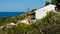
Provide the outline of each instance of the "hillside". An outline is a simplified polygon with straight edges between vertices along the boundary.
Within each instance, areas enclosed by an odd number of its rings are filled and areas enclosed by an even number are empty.
[[[34,11],[38,10],[37,9],[33,9],[29,11],[29,10],[24,14],[19,15],[15,16],[7,17],[9,18],[5,17],[0,18],[0,34],[60,34],[60,10],[59,6],[60,8],[60,4],[59,0],[53,0],[50,2],[46,2],[46,7],[49,3],[50,5],[51,3],[57,6],[58,7],[54,7],[57,8],[56,12],[50,11],[46,13],[48,14],[44,17],[33,22],[34,21],[30,21],[30,20],[35,18],[34,17],[32,14],[33,13],[34,15]],[[29,22],[29,24],[23,23],[21,21],[25,22],[26,18]],[[43,13],[42,12],[42,14],[43,14]],[[31,24],[30,25],[30,23],[31,23]]]
[[[37,21],[35,23],[31,22],[33,24],[29,25],[22,23],[18,23],[17,21],[22,19],[30,19],[29,15],[30,16],[31,16],[31,12],[28,12],[25,14],[20,15],[7,18],[5,17],[0,18],[0,27],[1,25],[0,30],[0,34],[60,34],[60,20],[59,22],[60,18],[60,12],[59,11],[57,12],[49,12],[46,17],[43,18],[39,20],[35,20]],[[15,23],[17,25],[8,25],[7,27],[7,23]],[[29,18],[27,18],[27,17],[28,17]],[[2,27],[2,28],[1,29],[1,27]]]

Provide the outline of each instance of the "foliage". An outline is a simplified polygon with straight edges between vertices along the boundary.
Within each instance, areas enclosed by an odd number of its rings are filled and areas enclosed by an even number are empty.
[[[57,13],[51,12],[49,13],[48,13],[46,17],[42,18],[41,20],[37,20],[37,22],[33,24],[32,24],[34,28],[38,31],[37,34],[39,31],[39,34],[60,34],[60,14],[56,12]],[[32,31],[33,31],[33,30],[32,29]]]
[[[14,26],[11,26],[11,27],[6,27],[5,25],[2,29],[0,28],[0,34],[60,34],[60,12],[53,12],[52,10],[51,12],[47,13],[46,17],[43,18],[39,20],[36,21],[35,23],[32,22],[32,24],[31,25],[28,25],[23,23],[18,23],[17,25]],[[8,19],[4,17],[4,19],[2,18],[1,19],[4,20],[2,21],[4,23],[3,21],[5,21],[5,22],[13,22],[13,20],[17,20],[17,18],[16,17],[11,17]],[[12,21],[11,20],[12,20]]]
[[[33,24],[30,25],[22,23],[21,23],[16,24],[17,23],[18,20],[25,19],[30,19],[31,18],[31,14],[37,9],[35,9],[31,10],[30,12],[28,12],[25,14],[20,15],[15,17],[15,16],[10,17],[8,18],[4,17],[0,18],[0,26],[3,26],[5,26],[1,28],[1,27],[0,28],[0,34],[60,34],[60,9],[58,12],[54,12],[52,11],[48,13],[47,13],[46,17],[45,17],[41,19],[36,21],[35,23],[31,22]],[[8,23],[12,23],[12,22],[14,23],[17,25],[13,26],[8,26],[8,28],[6,24]]]
[[[47,0],[45,6],[50,5],[48,4],[52,4],[49,2]]]
[[[51,0],[51,3],[57,6],[58,9],[60,9],[60,0]]]

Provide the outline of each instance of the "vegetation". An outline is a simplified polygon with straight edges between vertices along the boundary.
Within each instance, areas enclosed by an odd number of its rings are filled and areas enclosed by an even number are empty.
[[[39,32],[39,34],[60,34],[60,23],[59,25],[60,21],[59,22],[60,18],[59,14],[60,15],[59,13],[58,13],[57,13],[52,12],[48,13],[48,15],[42,19],[40,20],[36,20],[38,21],[34,24],[32,24],[34,28],[35,27],[38,32],[37,33]]]
[[[45,6],[50,5],[48,4],[52,4],[49,2],[47,0]]]
[[[47,16],[39,20],[37,20],[34,24],[33,21],[31,25],[29,25],[22,23],[18,23],[17,25],[13,26],[6,28],[8,27],[4,27],[1,29],[0,27],[0,34],[60,34],[60,12],[54,12],[50,11],[52,12],[47,13]],[[15,18],[14,19],[15,21]]]
[[[0,34],[60,34],[60,10],[59,10],[56,12],[50,11],[52,12],[47,13],[47,15],[43,18],[39,20],[35,20],[37,21],[35,23],[31,22],[33,24],[30,25],[26,24],[19,22],[21,23],[16,22],[19,20],[27,19],[31,19],[32,18],[31,14],[35,12],[34,11],[37,9],[33,9],[30,11],[29,9],[28,12],[26,14],[22,14],[17,16],[7,17],[9,18],[4,17],[0,18]],[[56,4],[55,5],[60,3],[58,1],[60,0],[55,1],[57,0],[52,0],[51,3]],[[17,24],[13,26],[11,25],[12,26],[7,26],[7,23],[14,23]],[[51,4],[48,2],[46,2],[46,5]],[[56,2],[57,3],[55,3],[55,2]]]

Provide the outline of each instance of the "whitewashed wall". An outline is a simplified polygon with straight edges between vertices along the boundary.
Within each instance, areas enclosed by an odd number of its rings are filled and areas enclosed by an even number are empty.
[[[36,12],[35,19],[40,19],[46,16],[48,14],[46,13],[52,11],[56,12],[55,9],[56,6],[51,4],[49,5],[48,5],[42,8],[35,11]]]

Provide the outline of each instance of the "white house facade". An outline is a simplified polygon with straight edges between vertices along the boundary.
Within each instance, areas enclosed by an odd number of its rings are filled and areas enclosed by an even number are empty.
[[[40,19],[46,16],[48,11],[49,13],[51,11],[56,12],[55,9],[56,6],[51,4],[48,5],[42,8],[35,11],[35,19]]]

